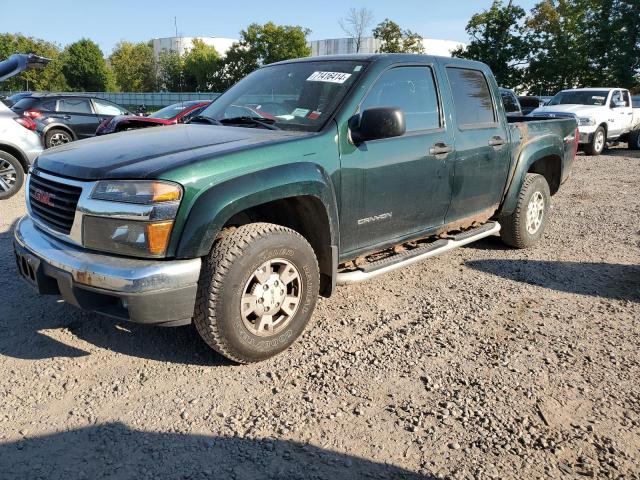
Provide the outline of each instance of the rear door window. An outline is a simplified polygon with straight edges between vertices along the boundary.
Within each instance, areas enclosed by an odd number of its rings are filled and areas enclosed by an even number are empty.
[[[42,101],[39,108],[42,110],[47,111],[55,111],[56,107],[56,101],[54,100],[45,100],[43,101]]]
[[[459,128],[481,128],[495,125],[496,119],[494,104],[488,84],[485,76],[482,71],[477,70],[453,67],[447,67],[446,70],[451,88],[454,101],[457,122]]]
[[[80,113],[89,114],[93,113],[90,104],[89,99],[73,98],[58,99],[58,112],[76,113]]]

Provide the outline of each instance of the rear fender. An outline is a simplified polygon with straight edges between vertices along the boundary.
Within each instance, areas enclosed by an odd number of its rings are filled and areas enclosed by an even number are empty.
[[[499,216],[509,215],[514,212],[517,204],[518,196],[524,182],[525,176],[535,162],[546,157],[558,157],[558,162],[563,162],[564,154],[564,147],[563,140],[556,135],[549,134],[549,135],[540,136],[528,141],[524,138],[518,148],[514,153],[516,160],[511,170],[503,198],[502,204],[498,212]],[[560,164],[561,172],[564,166]]]
[[[73,141],[77,140],[77,138],[73,130],[66,125],[62,123],[49,123],[43,128],[42,133],[42,135],[43,139],[49,130],[54,129],[58,129],[63,130],[68,133],[72,137]]]
[[[302,196],[312,196],[318,198],[324,206],[329,223],[331,246],[338,246],[338,230],[337,203],[332,181],[326,172],[316,164],[302,162],[277,166],[251,174],[240,176],[216,185],[201,193],[194,201],[191,207],[176,249],[176,257],[181,258],[203,257],[209,253],[218,234],[227,221],[235,215],[246,210],[268,202]]]

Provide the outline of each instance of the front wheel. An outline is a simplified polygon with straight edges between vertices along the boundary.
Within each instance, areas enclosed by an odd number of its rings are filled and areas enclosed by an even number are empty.
[[[265,223],[255,223],[242,226],[226,234],[214,247],[211,253],[204,261],[199,284],[194,321],[197,330],[206,343],[215,350],[230,359],[240,363],[250,363],[267,359],[287,349],[302,333],[309,321],[314,310],[319,290],[319,273],[317,261],[313,249],[301,235],[286,227]]]
[[[0,150],[0,200],[10,198],[18,192],[24,183],[24,172],[22,164],[13,156]]]
[[[544,233],[551,204],[549,185],[543,175],[527,173],[518,198],[515,211],[511,215],[501,218],[501,238],[504,243],[515,248],[527,248],[538,242]]]
[[[605,148],[606,144],[606,133],[604,128],[601,126],[596,129],[593,135],[591,142],[585,147],[585,153],[588,155],[601,155]]]

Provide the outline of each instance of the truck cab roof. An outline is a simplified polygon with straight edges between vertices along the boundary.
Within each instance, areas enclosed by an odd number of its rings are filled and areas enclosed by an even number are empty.
[[[488,69],[484,63],[476,61],[451,57],[447,57],[421,54],[397,53],[376,53],[372,54],[345,54],[298,58],[274,63],[266,66],[294,63],[328,61],[339,61],[343,60],[348,61],[379,62],[388,64],[399,63],[420,62],[418,63],[432,62],[437,59],[451,65],[473,65],[477,67],[481,66]]]

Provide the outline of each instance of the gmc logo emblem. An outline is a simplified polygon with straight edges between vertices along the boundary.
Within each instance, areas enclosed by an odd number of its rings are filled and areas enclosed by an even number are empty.
[[[52,207],[56,206],[54,204],[55,194],[50,193],[34,187],[34,199],[41,203]]]

